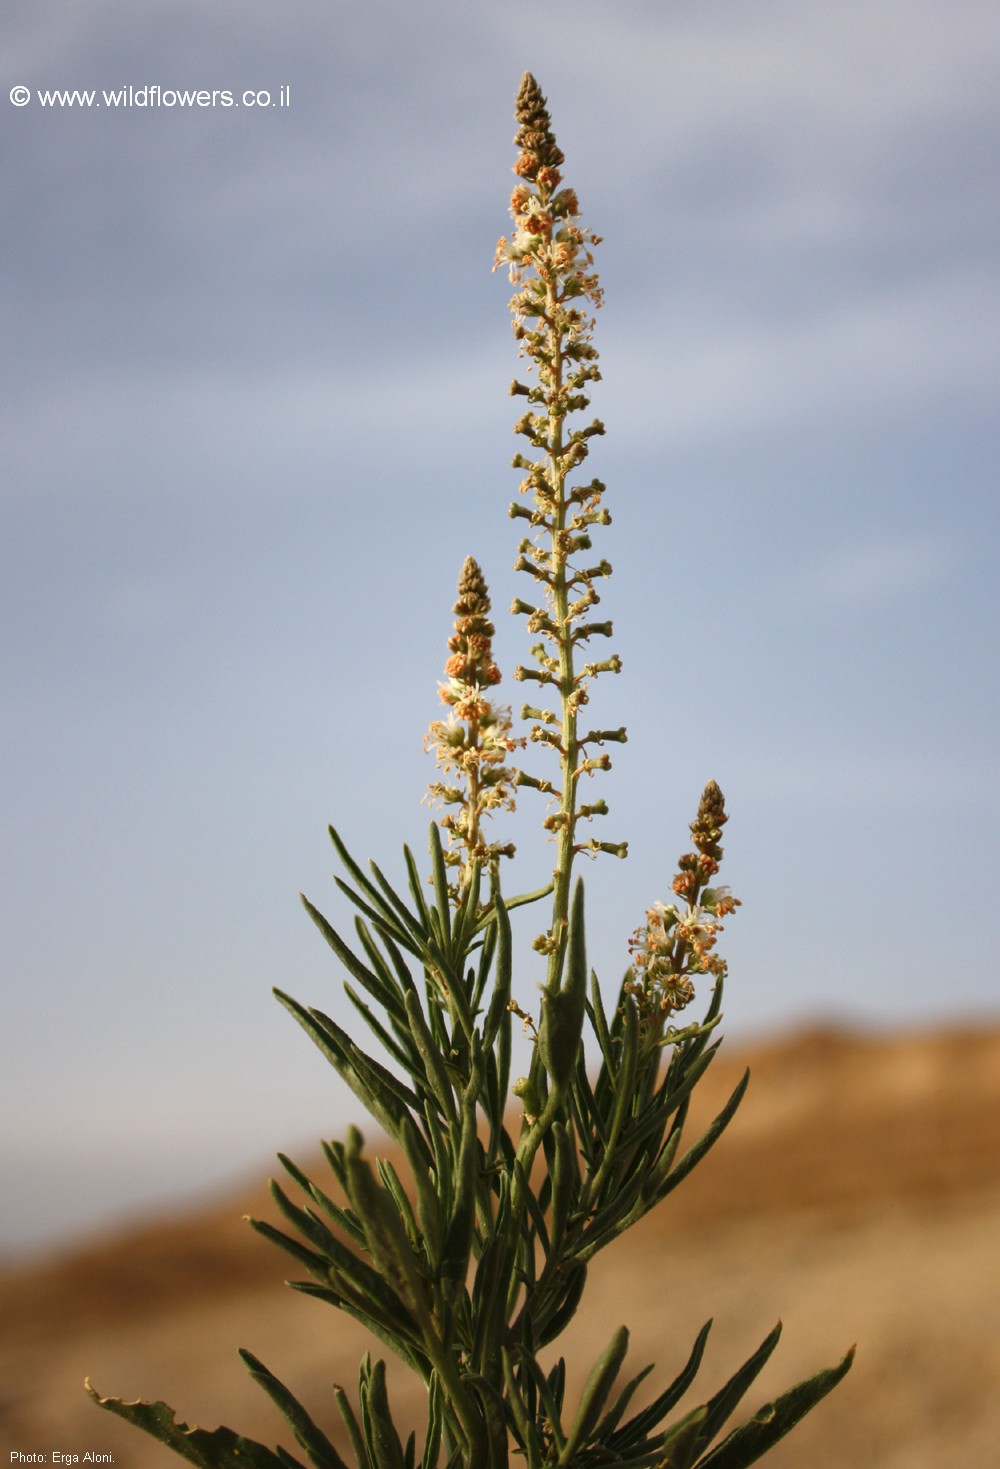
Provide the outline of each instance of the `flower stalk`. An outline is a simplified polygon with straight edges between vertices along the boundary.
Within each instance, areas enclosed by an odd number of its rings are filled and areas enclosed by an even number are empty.
[[[612,622],[592,620],[591,611],[601,600],[598,587],[613,571],[607,559],[589,562],[593,528],[611,522],[601,502],[605,488],[601,481],[570,485],[570,478],[589,455],[589,440],[606,432],[599,418],[584,427],[570,428],[570,420],[589,406],[588,385],[600,379],[590,310],[601,306],[602,294],[591,251],[601,240],[582,225],[577,194],[562,181],[563,154],[556,141],[546,101],[533,75],[524,74],[515,103],[518,182],[509,201],[515,231],[498,242],[494,268],[506,263],[516,291],[510,302],[520,354],[538,378],[534,386],[514,380],[510,393],[526,397],[529,407],[514,427],[527,440],[534,454],[518,453],[511,463],[525,474],[519,490],[531,503],[513,503],[510,516],[527,521],[532,533],[521,540],[515,565],[542,587],[538,603],[516,599],[511,610],[526,617],[529,633],[542,635],[531,650],[535,666],[515,668],[515,679],[534,682],[558,704],[556,709],[526,703],[521,716],[532,721],[528,739],[555,752],[559,763],[559,784],[520,773],[518,782],[549,794],[553,807],[543,823],[556,842],[551,925],[534,946],[548,956],[547,990],[559,988],[565,961],[574,858],[580,853],[627,855],[626,843],[578,838],[579,823],[607,813],[605,801],[584,801],[580,782],[612,766],[604,744],[625,742],[625,728],[581,730],[580,714],[588,702],[591,682],[602,673],[621,671],[617,654],[577,666],[578,650],[597,637],[612,637]]]

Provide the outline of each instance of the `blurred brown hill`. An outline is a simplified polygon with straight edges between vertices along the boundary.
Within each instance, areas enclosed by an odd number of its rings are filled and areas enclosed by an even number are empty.
[[[782,1317],[783,1342],[744,1405],[748,1410],[858,1344],[857,1362],[845,1382],[764,1461],[775,1469],[809,1465],[811,1469],[996,1469],[1000,1462],[1000,1025],[884,1038],[818,1028],[743,1050],[728,1041],[700,1089],[701,1117],[718,1108],[748,1063],[753,1074],[748,1099],[716,1149],[671,1199],[595,1263],[582,1312],[564,1339],[563,1352],[584,1373],[620,1321],[630,1325],[632,1370],[654,1360],[653,1389],[678,1370],[705,1318],[716,1323],[696,1388],[710,1395]],[[212,1426],[221,1421],[270,1443],[282,1435],[282,1422],[236,1358],[236,1346],[249,1347],[300,1395],[320,1422],[334,1428],[330,1383],[355,1384],[358,1358],[372,1344],[350,1320],[281,1286],[286,1260],[242,1222],[244,1212],[274,1216],[262,1188],[187,1217],[157,1221],[0,1277],[0,1412],[4,1451],[111,1452],[118,1469],[166,1469],[175,1457],[91,1404],[81,1389],[85,1374],[109,1396],[166,1398],[184,1420]],[[405,1374],[394,1375],[394,1402],[399,1423],[422,1419]]]

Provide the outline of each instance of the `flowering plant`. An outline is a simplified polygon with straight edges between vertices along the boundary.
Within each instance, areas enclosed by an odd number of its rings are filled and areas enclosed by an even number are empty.
[[[675,1414],[699,1368],[710,1326],[701,1330],[672,1381],[639,1411],[628,1412],[649,1368],[618,1384],[630,1337],[621,1325],[598,1355],[577,1401],[566,1398],[566,1361],[547,1352],[577,1311],[592,1258],[671,1193],[705,1156],[740,1105],[746,1077],[703,1135],[681,1149],[690,1096],[716,1052],[725,965],[716,948],[723,918],[739,906],[727,887],[716,885],[726,813],[719,786],[707,784],[667,901],[653,901],[631,941],[631,962],[611,1008],[586,961],[583,883],[573,875],[577,856],[626,855],[626,844],[582,835],[582,825],[608,813],[604,799],[582,798],[583,784],[611,767],[606,745],[625,742],[624,728],[587,728],[582,720],[594,679],[622,667],[617,654],[580,662],[586,645],[612,636],[612,623],[592,616],[612,567],[591,557],[593,535],[610,520],[601,481],[573,481],[603,423],[571,427],[599,376],[590,310],[602,301],[592,251],[600,240],[582,225],[575,191],[562,186],[562,157],[538,83],[526,74],[518,92],[513,234],[496,251],[512,275],[514,333],[535,382],[511,384],[529,405],[515,427],[531,448],[513,459],[524,478],[510,515],[526,525],[516,564],[541,590],[513,605],[538,640],[514,679],[538,685],[538,704],[525,704],[526,738],[514,737],[510,711],[496,703],[489,596],[482,570],[470,556],[462,568],[441,698],[450,710],[426,734],[439,770],[429,794],[447,813],[430,827],[430,889],[412,852],[404,848],[409,891],[400,895],[374,863],[365,871],[330,830],[345,875],[337,882],[357,911],[353,946],[307,901],[306,908],[349,976],[345,991],[382,1051],[371,1055],[327,1013],[275,992],[391,1141],[392,1154],[369,1161],[358,1129],[323,1147],[331,1178],[322,1185],[281,1156],[296,1193],[271,1183],[283,1225],[251,1221],[306,1273],[293,1287],[361,1321],[426,1387],[426,1423],[408,1432],[393,1421],[383,1359],[361,1363],[356,1401],[334,1389],[344,1428],[338,1448],[279,1378],[247,1351],[241,1355],[314,1469],[347,1469],[344,1446],[362,1469],[502,1469],[515,1454],[531,1469],[616,1465],[623,1469],[739,1469],[756,1461],[842,1378],[852,1357],[794,1387],[722,1437],[725,1426],[777,1344],[780,1327],[713,1394]],[[302,1469],[302,1460],[224,1429],[187,1428],[164,1403],[126,1402],[94,1397],[201,1468]],[[556,846],[552,881],[538,892],[505,896],[500,863],[514,848],[487,840],[486,821],[511,807],[522,787],[549,798],[542,825]],[[547,902],[549,917],[533,946],[544,969],[536,1020],[515,992],[510,910]],[[521,1016],[533,1041],[527,1074],[511,1082],[513,1017]],[[550,752],[556,768],[545,778],[515,768],[511,758],[529,741]],[[702,983],[709,992],[703,1019],[677,1025]],[[588,1027],[596,1041],[597,1075],[589,1073],[583,1040]]]

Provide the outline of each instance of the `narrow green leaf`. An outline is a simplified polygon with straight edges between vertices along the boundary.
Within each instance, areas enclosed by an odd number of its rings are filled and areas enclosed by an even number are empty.
[[[547,1345],[559,1336],[576,1313],[586,1285],[587,1269],[585,1263],[568,1267],[559,1277],[559,1288],[538,1312],[536,1325],[539,1347]]]
[[[706,1404],[706,1414],[702,1434],[701,1447],[707,1446],[735,1409],[772,1354],[781,1335],[782,1325],[780,1320],[757,1349],[718,1392]]]
[[[581,1048],[570,1096],[572,1114],[578,1135],[580,1149],[587,1163],[587,1173],[592,1175],[598,1165],[596,1160],[603,1155],[607,1141],[607,1129],[587,1074],[585,1051]]]
[[[528,1183],[526,1175],[519,1169],[524,1182],[523,1198],[535,1234],[542,1247],[543,1252],[547,1257],[551,1250],[547,1224],[543,1210],[538,1198]]]
[[[385,1345],[413,1372],[425,1379],[428,1371],[428,1361],[421,1349],[414,1345],[415,1334],[412,1324],[397,1329],[374,1311],[370,1304],[362,1305],[344,1291],[325,1288],[311,1282],[288,1281],[291,1288],[303,1294],[330,1304],[359,1322]]]
[[[701,1329],[695,1341],[688,1359],[681,1371],[671,1384],[650,1404],[614,1434],[608,1445],[613,1450],[623,1452],[652,1434],[662,1420],[680,1400],[689,1388],[698,1372],[712,1325],[711,1318]]]
[[[441,1058],[441,1054],[432,1037],[417,995],[409,992],[405,997],[406,1013],[416,1050],[423,1064],[423,1075],[429,1091],[437,1101],[445,1117],[450,1121],[457,1121],[457,1106],[451,1083]]]
[[[320,1011],[306,1008],[276,988],[274,993],[282,1005],[292,1014],[380,1126],[394,1139],[398,1138],[401,1118],[407,1111],[402,1097],[407,1097],[407,1089],[383,1067],[362,1052],[339,1026]],[[407,1099],[418,1105],[418,1098],[410,1091]]]
[[[306,1452],[316,1469],[348,1469],[346,1463],[288,1388],[264,1366],[262,1362],[245,1349],[240,1349],[240,1355],[254,1379],[272,1399],[291,1427],[298,1443]]]
[[[452,928],[452,955],[457,963],[476,946],[475,939],[479,926],[481,879],[481,863],[473,862],[468,882],[463,890],[461,902],[454,916]]]
[[[601,1420],[593,1434],[593,1442],[607,1448],[608,1441],[617,1428],[631,1400],[638,1388],[655,1368],[652,1363],[639,1372],[628,1382],[617,1396],[613,1405]]]
[[[381,874],[376,873],[385,891],[385,897],[371,881],[350,855],[333,826],[328,830],[341,861],[353,879],[370,900],[372,908],[340,878],[334,878],[337,885],[361,911],[380,927],[383,923],[389,927],[395,940],[414,953],[422,952],[407,932],[412,916]],[[371,868],[375,871],[375,863],[370,863]],[[403,918],[403,927],[398,921]],[[386,897],[392,902],[386,903]]]
[[[508,1401],[514,1421],[515,1434],[519,1444],[524,1451],[528,1469],[540,1469],[544,1456],[543,1445],[535,1424],[533,1410],[526,1400],[514,1370],[512,1360],[507,1348],[502,1349],[502,1366]]]
[[[591,971],[591,999],[587,1008],[595,1034],[599,1043],[606,1067],[610,1069],[616,1066],[607,1019],[596,971]]]
[[[566,1439],[561,1420],[561,1406],[552,1390],[549,1380],[535,1356],[531,1354],[522,1354],[522,1371],[532,1377],[538,1401],[538,1410],[544,1421],[550,1442],[549,1457],[554,1449],[557,1455],[561,1455]]]
[[[436,822],[430,822],[429,847],[432,863],[432,871],[439,928],[444,942],[450,953],[452,936],[451,919],[451,900],[449,896],[446,869],[440,828]]]
[[[348,1435],[359,1469],[372,1469],[371,1461],[358,1420],[341,1385],[334,1385],[334,1396]]]
[[[300,899],[309,916],[339,960],[355,978],[378,998],[380,989],[378,977],[361,962],[325,917],[305,896],[300,894]]]
[[[400,996],[409,990],[416,990],[416,983],[396,941],[384,923],[379,920],[374,920],[374,925],[397,980]],[[408,952],[415,952],[411,948]]]
[[[522,894],[505,900],[507,911],[510,912],[522,906],[535,903],[550,895],[553,890],[553,885],[550,881],[546,886],[526,894]],[[487,914],[482,918],[481,923],[488,922],[491,915]]]
[[[422,1332],[426,1330],[428,1321],[427,1287],[419,1259],[413,1249],[390,1195],[379,1185],[369,1164],[359,1156],[360,1147],[349,1145],[347,1160],[347,1188],[351,1202],[365,1229],[368,1247],[377,1270],[399,1295],[406,1307],[414,1313]]]
[[[418,1227],[410,1202],[391,1160],[378,1158],[375,1164],[381,1181],[392,1197],[406,1232],[415,1250],[420,1248],[421,1232]]]
[[[277,1156],[282,1165],[303,1191],[357,1244],[363,1243],[363,1234],[357,1221],[352,1212],[339,1206],[321,1189],[289,1158],[280,1152]]]
[[[496,936],[496,961],[493,993],[483,1028],[483,1045],[486,1050],[490,1049],[508,1011],[512,982],[512,937],[508,911],[500,896],[498,888],[494,892],[494,922],[492,929]]]
[[[403,849],[404,859],[407,869],[409,887],[424,927],[429,932],[431,928],[431,921],[433,913],[428,904],[425,897],[423,880],[412,852],[408,845],[404,844]]]
[[[658,1197],[661,1201],[686,1177],[708,1152],[728,1125],[740,1104],[745,1093],[749,1078],[749,1070],[747,1070],[723,1109],[699,1140],[688,1149],[664,1181]]]
[[[401,1142],[413,1175],[416,1188],[417,1213],[430,1265],[435,1272],[439,1264],[442,1242],[442,1217],[437,1193],[428,1166],[426,1148],[412,1123],[406,1118],[401,1134]]]
[[[309,1249],[293,1238],[265,1221],[249,1218],[248,1222],[255,1231],[291,1255],[320,1281],[327,1281],[330,1261],[326,1256]]]
[[[638,1013],[636,1005],[630,1001],[625,1008],[625,1029],[619,1068],[614,1085],[614,1102],[607,1130],[607,1139],[602,1160],[596,1172],[584,1185],[582,1207],[588,1208],[594,1203],[599,1203],[608,1192],[607,1182],[616,1162],[616,1145],[627,1114],[636,1102],[635,1083],[640,1041]]]
[[[578,1193],[580,1180],[578,1157],[574,1141],[566,1127],[561,1122],[555,1121],[552,1130],[554,1153],[552,1171],[552,1189],[549,1228],[550,1250],[558,1255],[562,1245],[570,1209]]]
[[[673,1166],[682,1136],[682,1128],[673,1128],[657,1158],[655,1166],[644,1181],[642,1192],[644,1206],[649,1209],[659,1200],[661,1187]]]
[[[419,1469],[438,1469],[443,1426],[441,1395],[442,1391],[439,1377],[435,1374],[431,1379],[428,1389],[427,1430]]]
[[[507,1431],[507,1417],[502,1396],[483,1376],[470,1376],[467,1381],[477,1396],[485,1424],[488,1455],[486,1469],[507,1469],[508,1464]]]
[[[476,1103],[482,1076],[482,1058],[477,1055],[462,1104],[462,1128],[453,1183],[453,1193],[450,1215],[442,1249],[440,1269],[446,1297],[452,1305],[458,1293],[464,1290],[472,1247],[480,1145],[477,1136]]]
[[[592,1369],[584,1386],[575,1418],[557,1463],[561,1466],[570,1466],[576,1453],[587,1442],[601,1415],[625,1358],[629,1342],[629,1331],[623,1325],[615,1333],[610,1343]]]
[[[764,1455],[808,1413],[816,1404],[840,1382],[852,1365],[855,1351],[853,1346],[836,1367],[824,1370],[797,1385],[761,1409],[746,1423],[732,1432],[720,1445],[699,1462],[699,1469],[745,1469]]]
[[[690,1469],[699,1451],[699,1444],[703,1435],[703,1426],[706,1409],[702,1406],[694,1409],[663,1435],[663,1440],[659,1447],[664,1456],[657,1461],[658,1469]]]
[[[397,1026],[395,1037],[351,985],[345,981],[343,988],[348,998],[395,1063],[411,1076],[420,1075],[419,1062],[409,1029],[405,1025]]]
[[[416,957],[421,957],[422,951],[416,940],[411,937],[401,923],[396,919],[388,905],[378,908],[368,904],[351,886],[338,877],[334,877],[335,884],[349,900],[372,924],[379,933],[391,939]]]
[[[510,1187],[508,1174],[500,1174],[499,1195],[493,1229],[485,1243],[476,1271],[473,1286],[473,1317],[475,1324],[472,1358],[476,1371],[494,1381],[506,1324],[505,1310],[513,1256],[510,1225]]]
[[[566,1365],[565,1358],[559,1357],[549,1373],[547,1379],[550,1396],[560,1418],[562,1413],[565,1399],[566,1377]]]
[[[421,953],[426,953],[431,947],[438,948],[434,945],[429,920],[429,915],[425,906],[419,917],[413,914],[374,861],[370,861],[369,866],[382,892],[387,900],[396,922],[401,922],[413,941],[416,942]],[[408,869],[412,863],[412,854],[409,855]],[[440,963],[442,957],[438,949],[437,958]],[[408,851],[404,847],[404,854]]]
[[[361,1049],[348,1033],[323,1011],[315,1007],[308,1007],[308,1014],[347,1059],[368,1086],[373,1095],[384,1095],[390,1092],[398,1101],[403,1109],[414,1108],[419,1110],[420,1102],[416,1092],[373,1056]]]
[[[500,1104],[498,1108],[498,1136],[506,1135],[503,1124],[510,1088],[510,1077],[512,1061],[512,1015],[509,1008],[501,1019],[496,1038],[497,1078],[498,1095]]]
[[[558,991],[543,990],[538,1046],[539,1054],[551,1081],[552,1091],[546,1110],[553,1113],[559,1095],[570,1079],[577,1062],[585,1010],[587,975],[583,883],[577,880],[572,901],[564,983]]]
[[[365,1421],[366,1432],[375,1469],[405,1469],[405,1460],[402,1445],[392,1419],[385,1383],[385,1362],[380,1359],[373,1364],[367,1388],[367,1413]]]
[[[658,1104],[667,1113],[677,1111],[691,1093],[715,1057],[721,1044],[721,1040],[702,1052],[694,1053],[677,1064],[671,1063],[657,1097]]]
[[[379,980],[379,994],[369,991],[374,999],[383,1006],[392,1023],[404,1024],[405,1018],[402,997],[407,988],[412,988],[412,978],[407,985],[400,983],[394,959],[391,953],[388,960],[376,941],[374,934],[362,916],[356,915],[355,920],[355,931],[373,972]],[[380,932],[380,937],[388,952],[390,944]]]
[[[269,1192],[284,1217],[293,1223],[306,1240],[327,1259],[336,1259],[336,1254],[331,1254],[331,1249],[337,1253],[350,1254],[346,1247],[317,1216],[293,1203],[284,1192],[276,1181],[272,1179],[269,1183]]]

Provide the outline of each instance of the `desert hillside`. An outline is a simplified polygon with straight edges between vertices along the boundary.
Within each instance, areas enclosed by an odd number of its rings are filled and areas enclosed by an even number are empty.
[[[678,1371],[703,1320],[714,1316],[715,1328],[696,1388],[709,1395],[782,1318],[783,1342],[745,1404],[748,1409],[859,1344],[855,1367],[843,1384],[764,1461],[776,1469],[997,1469],[1000,1457],[1000,1029],[969,1029],[884,1039],[816,1029],[744,1051],[727,1042],[701,1088],[701,1116],[721,1105],[747,1063],[753,1071],[749,1096],[730,1129],[702,1167],[653,1215],[596,1262],[581,1314],[564,1340],[565,1355],[585,1370],[620,1322],[632,1328],[631,1365],[657,1362],[653,1387]],[[242,1222],[243,1213],[271,1214],[263,1189],[198,1214],[158,1222],[0,1277],[0,1418],[4,1463],[15,1452],[111,1453],[118,1469],[163,1469],[180,1461],[91,1404],[81,1389],[85,1374],[106,1395],[166,1398],[188,1422],[227,1423],[273,1444],[283,1425],[235,1355],[238,1345],[252,1349],[301,1396],[319,1420],[335,1429],[330,1383],[354,1384],[358,1358],[370,1343],[354,1323],[283,1287],[285,1260]],[[396,1417],[406,1422],[408,1397],[405,1374],[396,1374]]]

